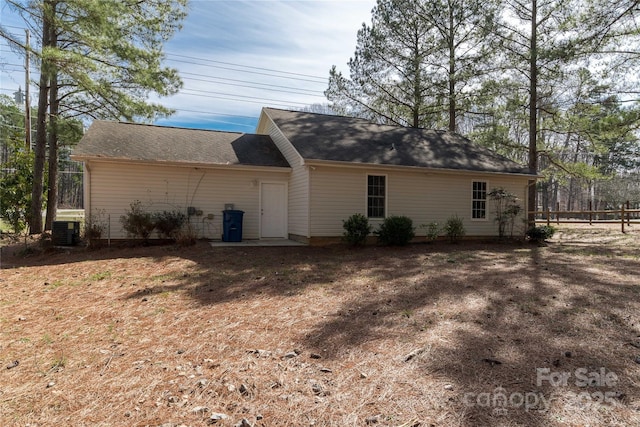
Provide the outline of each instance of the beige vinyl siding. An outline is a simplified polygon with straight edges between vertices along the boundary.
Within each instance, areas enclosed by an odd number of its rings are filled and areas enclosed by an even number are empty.
[[[90,202],[91,210],[94,215],[100,213],[106,220],[110,215],[110,236],[104,236],[115,239],[127,237],[121,226],[120,217],[126,212],[133,201],[139,200],[148,211],[178,210],[186,213],[188,205],[203,211],[203,216],[192,216],[191,221],[200,237],[219,239],[222,233],[222,212],[226,203],[234,203],[234,208],[245,211],[243,222],[243,239],[259,239],[259,193],[261,180],[287,182],[288,173],[183,167],[152,165],[124,164],[92,161],[89,166],[91,177],[91,189]],[[208,213],[214,215],[213,221],[207,218]]]
[[[491,236],[497,234],[492,202],[487,201],[487,220],[471,220],[472,181],[476,180],[487,181],[488,191],[496,187],[502,187],[517,195],[524,212],[525,207],[527,178],[514,176],[458,174],[428,171],[401,171],[388,169],[335,167],[322,165],[314,167],[311,173],[311,235],[315,237],[334,237],[343,235],[342,221],[355,213],[367,214],[366,206],[367,192],[367,175],[385,175],[387,188],[387,215],[405,215],[413,220],[418,235],[424,235],[426,231],[418,226],[434,221],[443,225],[449,216],[456,215],[463,218],[468,236]],[[522,221],[516,220],[516,230],[523,232]],[[382,220],[374,219],[369,221],[376,227]]]
[[[514,234],[524,235],[524,224],[521,220],[524,216],[526,201],[527,178],[523,177],[492,174],[475,175],[469,174],[454,175],[450,174],[434,174],[428,176],[428,193],[425,202],[430,205],[423,223],[428,223],[434,221],[443,225],[450,216],[455,215],[463,219],[467,235],[472,236],[497,236],[497,225],[495,221],[495,209],[492,201],[487,198],[485,219],[472,219],[472,181],[483,181],[487,183],[487,193],[498,186],[518,196],[518,202],[522,208],[522,215],[515,221]]]
[[[270,135],[273,141],[289,163],[292,168],[288,190],[288,233],[310,238],[309,229],[309,173],[308,168],[304,165],[301,157],[285,137],[270,119],[263,125],[265,129],[263,131]]]
[[[341,222],[357,212],[366,216],[367,212],[366,200],[367,196],[366,181],[366,171],[355,170],[351,169],[321,166],[316,166],[311,170],[310,189],[311,198],[310,221],[311,237],[330,237],[341,236],[343,231]]]

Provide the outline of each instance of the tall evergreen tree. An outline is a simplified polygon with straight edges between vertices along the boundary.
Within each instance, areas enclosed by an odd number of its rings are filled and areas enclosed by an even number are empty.
[[[357,44],[355,54],[349,61],[350,77],[346,78],[334,66],[330,72],[329,86],[325,94],[331,102],[331,108],[338,113],[363,117],[381,122],[417,127],[432,124],[435,99],[426,99],[426,89],[429,85],[429,77],[424,70],[424,58],[431,53],[431,47],[425,42],[429,29],[419,15],[417,2],[401,0],[379,0],[372,12],[372,24],[368,26],[364,24],[357,34]]]
[[[433,76],[434,88],[434,95],[446,101],[440,108],[446,112],[448,120],[448,130],[458,131],[457,120],[458,115],[467,110],[471,95],[479,90],[481,82],[494,67],[496,35],[500,10],[499,3],[492,0],[434,0],[420,3],[420,16],[431,29],[429,36],[429,43],[436,47],[425,60],[429,74]]]
[[[182,85],[176,70],[162,65],[164,43],[178,30],[186,14],[187,0],[130,0],[108,1],[80,0],[7,0],[20,13],[28,24],[39,30],[41,45],[38,54],[41,65],[41,77],[39,94],[38,133],[35,150],[34,194],[40,194],[43,185],[45,150],[49,134],[49,164],[53,169],[57,163],[57,139],[54,127],[56,119],[48,120],[47,108],[53,107],[51,113],[58,117],[74,117],[137,120],[150,120],[160,115],[171,114],[170,110],[159,104],[149,102],[149,94],[165,96],[176,92]],[[33,197],[29,230],[35,234],[42,230],[41,211],[43,200]],[[49,198],[47,226],[55,215],[55,175],[50,185]],[[47,103],[51,87],[54,94]]]
[[[462,109],[459,103],[474,87],[485,67],[481,65],[489,62],[490,54],[489,43],[495,24],[497,5],[493,1],[459,0],[412,1],[408,0],[379,0],[372,12],[372,24],[359,29],[355,56],[349,60],[350,77],[344,77],[334,66],[330,72],[329,86],[325,94],[332,103],[331,107],[341,113],[361,116],[379,121],[415,127],[447,127],[451,130],[456,130],[456,120]]]
[[[554,90],[549,90],[555,82],[562,80],[563,76],[570,68],[575,57],[575,51],[572,47],[571,19],[577,5],[575,1],[546,0],[507,0],[507,7],[503,21],[501,34],[503,38],[502,48],[505,55],[505,68],[512,70],[514,80],[523,80],[523,88],[526,92],[528,101],[528,165],[531,173],[538,174],[538,147],[543,139],[539,131],[539,113],[544,105],[552,105],[551,96]],[[529,184],[527,205],[531,212],[537,208],[537,191],[534,179]],[[528,222],[533,223],[534,217],[531,213]]]

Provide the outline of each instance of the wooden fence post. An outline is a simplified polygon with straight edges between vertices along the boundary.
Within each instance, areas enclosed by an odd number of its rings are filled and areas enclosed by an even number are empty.
[[[550,213],[549,206],[547,206],[546,213],[547,226],[550,226]]]
[[[629,226],[631,225],[630,220],[630,215],[628,211],[630,210],[630,201],[628,200],[626,201],[627,219],[627,225]]]
[[[557,224],[560,224],[560,204],[561,203],[557,202],[556,207],[556,220]]]
[[[622,233],[625,233],[625,206],[623,203],[621,206],[621,229]]]
[[[593,215],[592,202],[590,199],[588,204],[589,206],[589,224],[592,225],[592,219]]]

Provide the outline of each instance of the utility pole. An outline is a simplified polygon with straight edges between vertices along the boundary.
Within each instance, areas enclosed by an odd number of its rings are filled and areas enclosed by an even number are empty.
[[[29,29],[25,29],[26,36],[25,63],[25,133],[25,140],[27,151],[31,151],[31,118],[30,95],[30,34]]]

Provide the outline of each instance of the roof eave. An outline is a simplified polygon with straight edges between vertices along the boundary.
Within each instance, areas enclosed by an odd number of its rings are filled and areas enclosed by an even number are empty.
[[[259,171],[264,171],[285,173],[289,173],[292,169],[291,167],[279,166],[250,165],[238,164],[220,164],[184,161],[184,162],[175,161],[147,160],[121,158],[79,155],[71,154],[71,159],[75,161],[88,162],[115,163],[121,164],[142,165],[169,166],[187,168],[219,169],[230,170]]]
[[[305,159],[305,164],[310,166],[319,165],[331,166],[347,168],[368,169],[373,168],[387,170],[409,170],[413,171],[446,173],[451,174],[479,174],[502,175],[526,177],[530,179],[534,179],[541,178],[541,175],[521,172],[497,171],[485,171],[465,169],[443,168],[416,166],[394,165],[371,163],[358,163],[342,161],[313,159]]]

